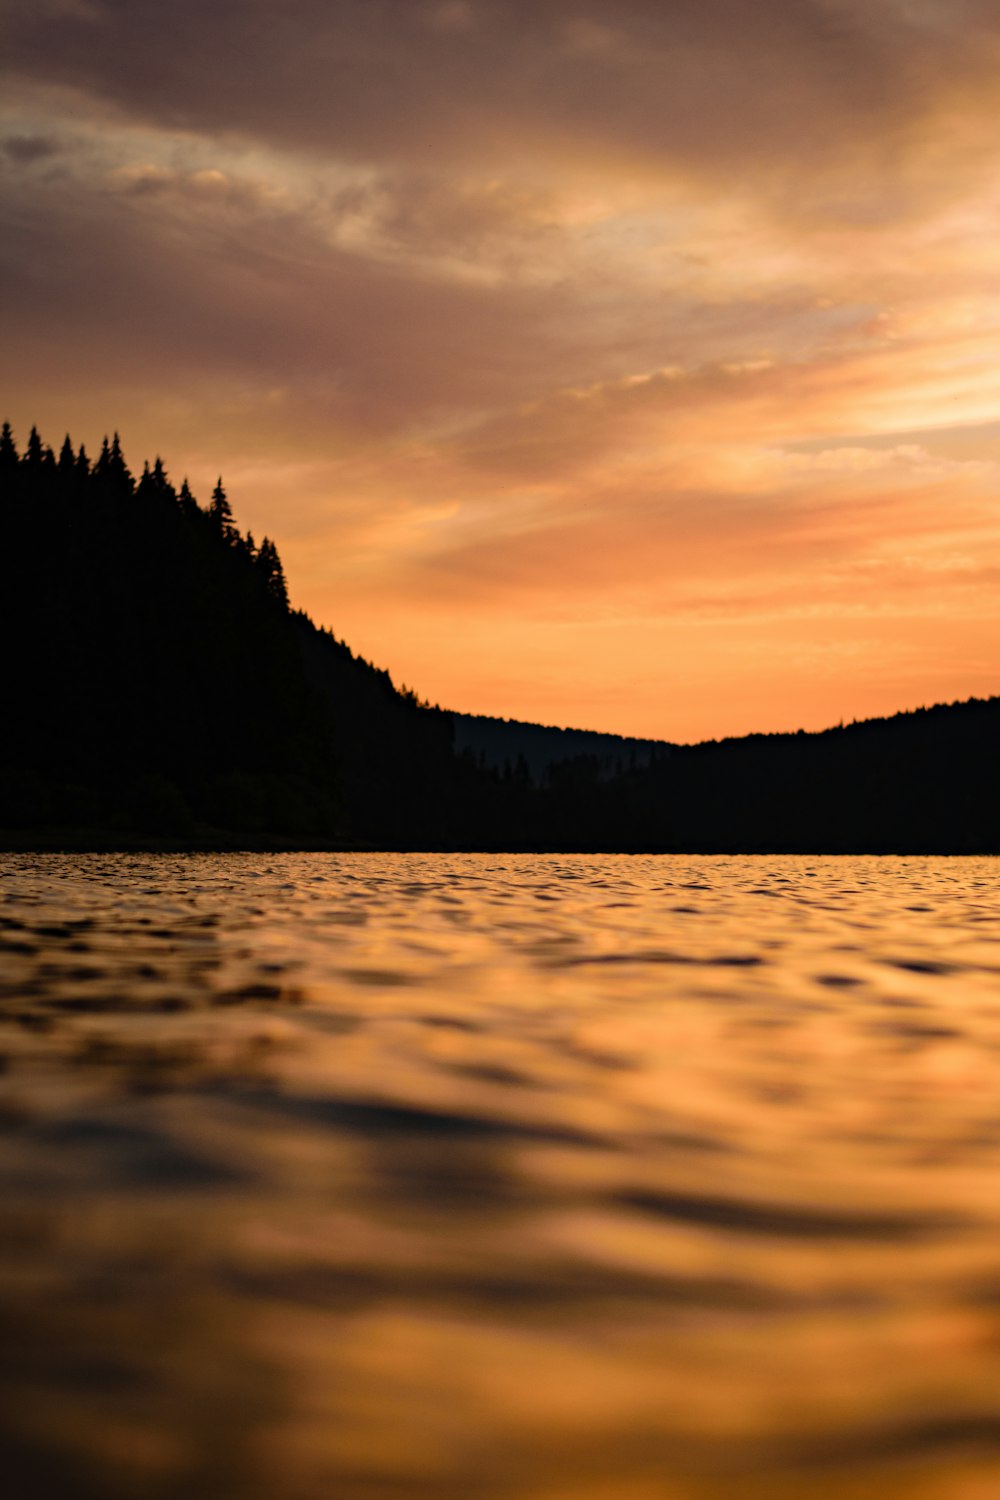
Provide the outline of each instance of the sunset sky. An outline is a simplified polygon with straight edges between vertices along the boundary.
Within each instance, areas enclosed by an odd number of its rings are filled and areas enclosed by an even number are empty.
[[[422,695],[453,708],[680,740],[829,723],[1000,690],[1000,0],[196,0],[0,0],[2,406],[22,444],[33,422],[53,444],[68,431],[92,451],[117,427],[133,467],[156,454],[205,501],[221,469],[239,522],[278,541],[294,602]]]

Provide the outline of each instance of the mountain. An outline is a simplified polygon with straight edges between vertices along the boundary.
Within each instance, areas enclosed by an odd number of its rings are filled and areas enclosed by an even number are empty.
[[[0,514],[6,566],[0,595],[4,720],[0,749],[0,844],[6,847],[355,847],[659,851],[1000,852],[1000,697],[945,705],[811,734],[763,735],[685,746],[452,713],[421,702],[291,605],[275,543],[240,533],[220,479],[207,505],[171,483],[159,459],[135,480],[115,437],[93,461],[67,439],[57,456],[33,430],[21,455],[6,423],[0,436]]]

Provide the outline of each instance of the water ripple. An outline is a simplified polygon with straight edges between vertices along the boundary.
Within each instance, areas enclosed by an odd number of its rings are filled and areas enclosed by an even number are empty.
[[[1000,906],[996,860],[387,855],[156,856],[9,856],[0,889],[0,1423],[7,1491],[21,1500],[432,1500],[989,1500],[1000,1491]]]

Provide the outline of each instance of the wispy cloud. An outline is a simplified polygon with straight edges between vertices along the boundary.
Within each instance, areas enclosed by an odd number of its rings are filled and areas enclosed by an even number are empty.
[[[1000,13],[994,0],[676,0],[624,0],[613,8],[582,0],[362,0],[196,4],[191,0],[3,0],[5,103],[0,115],[0,278],[11,416],[92,442],[117,425],[137,459],[155,450],[204,486],[222,465],[245,521],[279,535],[297,599],[423,692],[458,705],[675,736],[808,723],[1000,686],[1000,665],[983,644],[1000,626],[1000,324],[994,286],[1000,159],[994,120]]]

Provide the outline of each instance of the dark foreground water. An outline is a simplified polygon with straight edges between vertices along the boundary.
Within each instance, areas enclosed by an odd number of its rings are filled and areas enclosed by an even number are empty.
[[[0,937],[0,1489],[13,1500],[822,1500],[997,1500],[1000,1467],[1000,864],[989,860],[311,855],[305,856],[31,856],[5,860]]]

